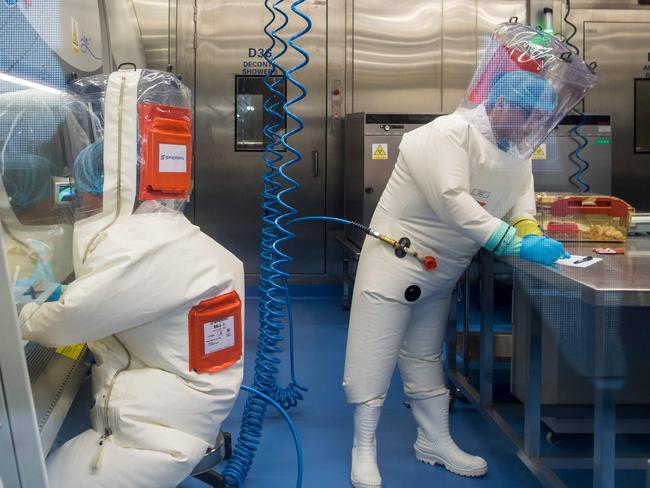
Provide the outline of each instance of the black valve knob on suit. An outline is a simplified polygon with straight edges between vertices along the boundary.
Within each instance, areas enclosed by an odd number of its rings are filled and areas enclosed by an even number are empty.
[[[395,254],[399,259],[404,258],[407,254],[405,250],[405,248],[409,248],[411,246],[411,242],[408,238],[404,237],[399,240],[399,245],[400,247],[395,248]]]

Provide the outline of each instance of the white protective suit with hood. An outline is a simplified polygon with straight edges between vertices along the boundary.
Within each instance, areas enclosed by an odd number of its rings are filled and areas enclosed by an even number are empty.
[[[235,291],[244,301],[244,279],[242,262],[203,233],[179,212],[135,213],[137,144],[137,89],[140,71],[120,72],[110,75],[106,96],[105,111],[103,209],[101,213],[77,222],[74,229],[74,265],[76,276],[59,301],[36,307],[28,305],[20,313],[23,337],[51,347],[87,342],[97,363],[93,367],[92,382],[95,404],[91,412],[92,428],[69,441],[47,458],[49,482],[53,488],[96,487],[128,488],[145,487],[175,487],[186,478],[216,440],[221,424],[230,412],[242,382],[244,357],[228,368],[212,374],[191,373],[188,366],[188,312],[202,301]]]
[[[446,324],[449,298],[456,283],[469,264],[472,257],[497,229],[503,220],[527,216],[534,219],[535,207],[531,162],[508,157],[490,141],[489,124],[483,106],[473,110],[442,117],[405,135],[400,146],[400,156],[371,222],[371,227],[392,236],[408,236],[414,249],[437,258],[438,268],[427,273],[417,260],[397,258],[392,249],[375,239],[367,238],[364,244],[355,283],[345,368],[344,385],[348,401],[355,404],[382,398],[386,393],[398,356],[406,394],[413,398],[427,397],[446,392],[440,360],[442,335]],[[407,289],[414,286],[422,290],[419,298],[411,303],[407,298]]]
[[[392,236],[408,236],[413,248],[424,254],[436,256],[438,267],[432,272],[425,271],[416,259],[398,259],[392,249],[376,239],[367,238],[362,251],[355,281],[345,361],[344,387],[348,402],[355,404],[355,445],[353,449],[352,483],[355,488],[374,488],[382,485],[377,469],[374,433],[396,362],[399,366],[406,394],[411,400],[411,407],[419,426],[415,448],[417,459],[430,464],[444,464],[450,471],[468,476],[479,476],[487,471],[485,460],[461,452],[449,437],[448,422],[448,394],[443,373],[442,350],[452,289],[470,262],[472,257],[502,223],[501,219],[533,217],[535,208],[531,163],[506,156],[489,139],[484,122],[488,122],[482,106],[471,111],[442,117],[404,136],[396,166],[372,219],[371,227]],[[439,450],[446,453],[445,458],[428,455],[423,427],[428,424],[431,431],[442,431]],[[433,422],[437,414],[440,422]]]
[[[517,256],[524,243],[513,226],[520,222],[535,230],[522,232],[525,236],[540,232],[536,229],[534,187],[530,155],[561,119],[595,84],[595,78],[582,59],[565,55],[566,48],[557,39],[516,23],[500,24],[459,110],[404,135],[396,165],[369,226],[375,231],[399,239],[406,236],[420,255],[436,257],[438,268],[427,272],[416,259],[396,257],[394,249],[374,238],[365,239],[356,276],[350,319],[343,385],[348,401],[355,405],[351,479],[354,488],[381,488],[381,477],[377,468],[375,431],[394,368],[397,363],[418,429],[414,447],[417,460],[430,464],[441,464],[454,473],[477,477],[488,472],[485,460],[462,452],[451,439],[448,422],[449,395],[443,374],[442,349],[452,288],[482,245],[490,250]],[[565,251],[560,244],[553,241],[557,257]]]

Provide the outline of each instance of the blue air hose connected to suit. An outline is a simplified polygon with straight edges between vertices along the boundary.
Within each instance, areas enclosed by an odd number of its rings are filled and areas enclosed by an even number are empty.
[[[569,159],[576,165],[578,169],[575,173],[571,175],[569,179],[574,186],[582,193],[590,192],[590,186],[583,178],[584,173],[588,170],[590,166],[589,162],[582,157],[582,151],[588,146],[588,140],[581,134],[580,129],[584,125],[585,115],[576,105],[573,110],[579,117],[578,122],[570,131],[572,138],[579,146],[569,155]],[[566,37],[566,44],[574,51],[575,55],[580,55],[579,48],[574,44],[571,41],[577,32],[577,26],[568,19],[571,11],[570,0],[566,0],[567,9],[564,18],[565,23],[572,28],[572,34]]]
[[[294,259],[281,248],[296,236],[286,228],[286,222],[298,213],[285,200],[286,196],[299,188],[298,182],[288,176],[287,171],[302,160],[302,154],[291,145],[291,139],[304,128],[304,122],[290,108],[307,96],[307,89],[293,76],[310,62],[307,52],[297,45],[297,41],[311,30],[312,23],[308,16],[298,9],[305,0],[295,0],[289,9],[305,23],[305,27],[286,42],[279,35],[288,23],[290,18],[280,7],[284,0],[265,0],[265,7],[273,16],[264,29],[271,42],[268,61],[272,68],[267,75],[265,82],[272,96],[263,104],[270,121],[264,126],[264,134],[269,141],[264,152],[265,167],[263,196],[260,254],[259,346],[256,356],[253,389],[261,394],[247,397],[240,432],[231,459],[223,474],[228,482],[242,486],[254,459],[261,438],[267,405],[273,401],[289,422],[285,410],[295,406],[303,399],[302,392],[307,390],[296,381],[294,364],[293,325],[287,280],[289,276],[286,266]],[[291,381],[287,387],[281,387],[277,382],[282,349],[279,345],[283,338],[281,334],[285,326],[285,318],[289,326],[291,373]],[[286,71],[280,66],[279,60],[290,48],[302,55],[304,60]],[[283,84],[297,89],[298,95],[287,101],[281,89]],[[293,121],[293,128],[283,134],[285,117]],[[297,485],[300,488],[302,481],[302,459],[299,451],[299,473]],[[298,440],[295,444],[300,452]]]
[[[335,217],[323,216],[308,216],[294,219],[287,222],[287,225],[292,225],[296,223],[308,221],[327,221],[339,223],[353,227],[393,248],[397,257],[402,258],[409,256],[419,261],[427,271],[432,271],[437,268],[437,262],[435,258],[424,254],[412,247],[410,239],[404,237],[396,239],[359,223]]]

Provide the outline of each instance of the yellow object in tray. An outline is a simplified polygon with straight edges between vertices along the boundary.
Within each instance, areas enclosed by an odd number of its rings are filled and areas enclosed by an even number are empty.
[[[596,195],[580,195],[564,193],[544,193],[536,193],[536,199],[539,225],[547,236],[562,241],[626,242],[629,228],[634,209],[624,201],[616,197]]]

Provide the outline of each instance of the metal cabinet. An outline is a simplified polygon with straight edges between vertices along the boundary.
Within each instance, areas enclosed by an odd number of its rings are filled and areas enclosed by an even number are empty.
[[[637,212],[650,212],[650,196],[646,190],[650,160],[650,153],[635,153],[634,136],[634,100],[635,78],[650,78],[650,9],[632,1],[608,2],[579,2],[572,8],[570,20],[579,27],[573,42],[577,45],[588,62],[597,61],[598,83],[585,99],[584,110],[591,113],[602,113],[611,114],[612,132],[612,193],[633,205]],[[564,34],[571,34],[571,29],[564,25]],[[564,9],[557,9],[559,13],[564,14]]]
[[[344,212],[345,218],[365,225],[369,225],[375,209],[391,175],[399,154],[399,146],[404,134],[435,119],[438,115],[416,114],[381,114],[358,113],[346,115],[345,138],[344,198]],[[346,237],[361,249],[364,237],[362,232],[348,226],[346,230]]]
[[[607,115],[588,114],[582,117],[573,114],[564,118],[534,154],[532,164],[536,191],[571,192],[576,192],[580,190],[571,182],[571,176],[577,172],[578,168],[575,163],[571,161],[570,154],[579,148],[579,141],[572,132],[578,123],[582,124],[579,130],[580,134],[587,140],[587,145],[580,153],[581,157],[589,162],[589,168],[583,175],[583,180],[589,184],[592,193],[609,195],[612,191],[611,175],[612,171],[612,132],[611,117]]]

